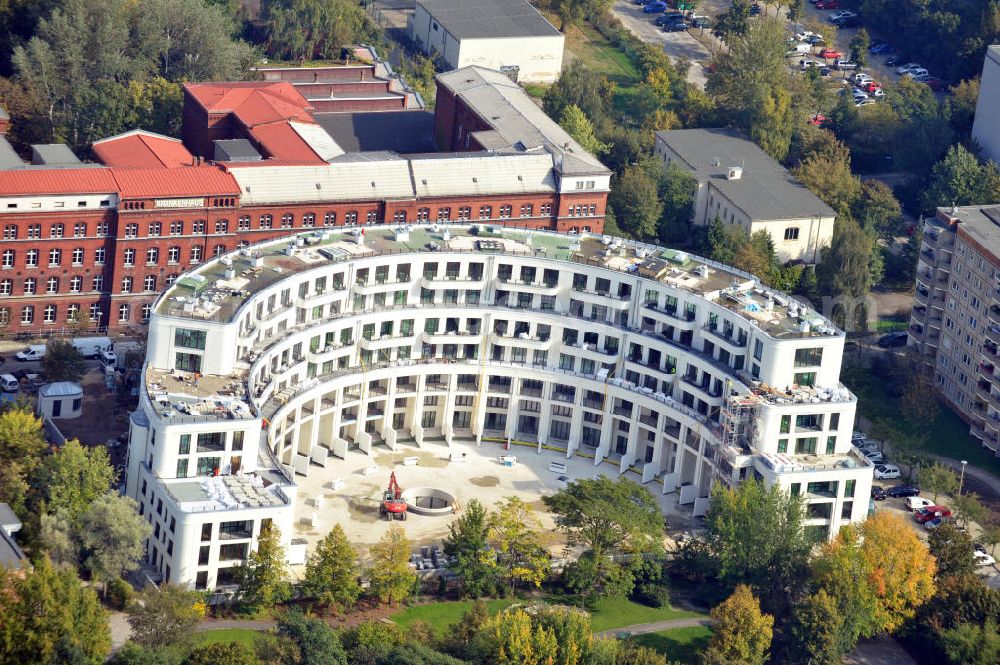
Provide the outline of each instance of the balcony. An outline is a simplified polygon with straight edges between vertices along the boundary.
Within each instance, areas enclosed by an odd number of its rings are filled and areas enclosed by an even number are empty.
[[[425,275],[421,277],[421,285],[423,289],[438,290],[451,290],[455,289],[466,290],[481,290],[485,284],[485,279],[481,276],[477,278],[473,277],[463,277],[448,275],[441,277],[434,275]]]
[[[746,335],[725,334],[725,333],[710,324],[706,324],[702,329],[714,337],[733,347],[740,348],[746,348],[748,339]]]

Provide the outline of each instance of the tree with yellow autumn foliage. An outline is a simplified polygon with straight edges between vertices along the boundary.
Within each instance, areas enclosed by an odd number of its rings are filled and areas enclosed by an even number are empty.
[[[701,661],[705,665],[763,665],[768,659],[768,652],[772,641],[774,617],[761,611],[759,602],[747,585],[739,584],[728,598],[712,610],[713,634]]]

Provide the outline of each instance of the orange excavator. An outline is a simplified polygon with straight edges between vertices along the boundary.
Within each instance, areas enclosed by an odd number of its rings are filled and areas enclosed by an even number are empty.
[[[391,472],[390,479],[388,487],[384,493],[382,502],[380,506],[380,517],[389,520],[406,520],[407,514],[407,502],[402,497],[402,489],[398,483],[394,472]]]

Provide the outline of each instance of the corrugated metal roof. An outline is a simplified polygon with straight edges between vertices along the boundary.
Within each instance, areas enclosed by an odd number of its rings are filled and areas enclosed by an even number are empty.
[[[533,7],[524,0],[417,0],[417,4],[423,6],[444,29],[457,39],[534,37],[543,36],[561,36],[560,32],[553,26]]]
[[[483,135],[484,147],[496,148],[527,149],[542,146],[557,155],[567,155],[573,159],[556,159],[557,168],[563,174],[607,174],[611,172],[596,157],[588,152],[554,121],[527,95],[522,88],[500,72],[474,66],[470,66],[439,75],[436,80],[463,100],[482,120],[490,125],[493,131]]]
[[[450,158],[414,159],[410,161],[417,196],[447,196],[550,192],[556,189],[551,156],[545,153],[528,155],[476,155],[480,159],[487,160],[478,164],[467,156],[454,156]]]
[[[241,194],[236,180],[228,173],[214,165],[173,169],[166,175],[162,169],[110,169],[122,198],[174,198]]]
[[[316,124],[308,124],[297,122],[289,122],[291,127],[310,147],[321,159],[327,161],[345,152],[337,142],[328,134],[324,128]]]
[[[193,157],[180,140],[143,130],[137,129],[94,142],[91,148],[99,160],[108,166],[142,168],[174,168],[192,165]]]
[[[413,197],[413,190],[407,161],[398,159],[356,162],[340,162],[319,166],[291,166],[271,167],[263,166],[247,168],[234,164],[228,168],[241,189],[241,202],[246,205],[291,202],[313,202],[386,198]]]

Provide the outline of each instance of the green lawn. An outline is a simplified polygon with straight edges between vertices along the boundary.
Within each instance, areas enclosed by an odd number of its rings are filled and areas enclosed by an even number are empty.
[[[969,428],[954,412],[942,404],[939,415],[929,426],[904,418],[901,414],[899,400],[890,394],[884,381],[869,371],[850,371],[843,381],[859,398],[859,413],[870,420],[877,418],[891,418],[903,433],[916,435],[924,432],[928,434],[928,452],[934,453],[960,460],[965,459],[972,465],[996,474],[1000,474],[1000,461],[968,434]]]
[[[698,662],[700,653],[707,645],[712,632],[707,626],[697,626],[693,627],[678,628],[641,635],[630,638],[634,643],[654,649],[672,662],[677,661],[694,665]]]
[[[427,621],[437,634],[443,634],[450,625],[458,622],[461,618],[473,605],[473,601],[455,601],[453,602],[444,602],[430,603],[412,606],[392,615],[391,619],[404,628],[413,622],[418,620]],[[495,613],[506,607],[519,601],[515,599],[497,599],[486,601],[491,614]]]
[[[596,610],[592,612],[591,622],[593,631],[598,632],[638,624],[682,618],[699,617],[704,615],[694,612],[673,609],[669,607],[659,608],[653,608],[628,600],[606,599],[599,602]]]
[[[239,628],[226,628],[206,631],[198,633],[198,639],[201,644],[208,644],[238,642],[253,648],[255,636],[260,632],[255,630]]]

